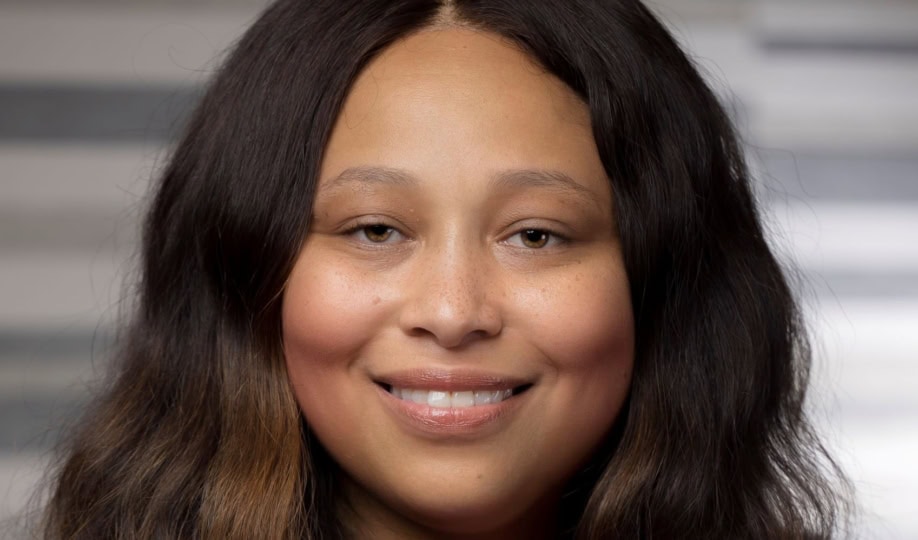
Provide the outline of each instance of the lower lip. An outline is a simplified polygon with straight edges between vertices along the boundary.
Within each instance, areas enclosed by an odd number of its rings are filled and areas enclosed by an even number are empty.
[[[448,436],[484,436],[498,431],[519,407],[522,400],[531,390],[518,394],[498,403],[460,408],[436,408],[428,405],[400,399],[381,387],[376,386],[386,408],[399,422],[410,430],[423,436],[443,437]]]

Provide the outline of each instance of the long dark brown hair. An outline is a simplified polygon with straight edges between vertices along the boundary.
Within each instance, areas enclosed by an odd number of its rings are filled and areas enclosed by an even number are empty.
[[[787,278],[766,243],[740,147],[722,107],[667,31],[638,0],[277,0],[242,37],[203,97],[157,186],[144,226],[136,312],[125,327],[111,377],[65,444],[43,527],[47,538],[335,538],[341,535],[334,511],[333,463],[312,439],[287,383],[281,339],[280,304],[285,282],[308,228],[319,166],[330,131],[352,81],[372,57],[396,40],[430,25],[462,25],[502,35],[575,91],[590,108],[594,138],[612,186],[636,325],[636,357],[630,396],[602,451],[572,481],[562,503],[562,536],[581,538],[822,538],[834,535],[843,521],[842,476],[808,426],[803,406],[809,367],[807,341]]]

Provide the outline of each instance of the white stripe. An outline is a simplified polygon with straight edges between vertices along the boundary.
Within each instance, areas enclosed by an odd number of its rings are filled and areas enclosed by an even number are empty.
[[[817,390],[823,400],[837,399],[851,406],[861,406],[871,410],[896,408],[918,414],[918,321],[918,298],[881,300],[842,298],[836,299],[823,298],[820,303],[807,309],[807,318],[813,337]],[[844,389],[844,395],[830,396],[835,388]]]
[[[765,219],[769,235],[777,249],[787,258],[807,271],[826,273],[836,270],[866,274],[892,272],[918,275],[918,204],[801,203],[786,204],[775,203],[766,209]]]

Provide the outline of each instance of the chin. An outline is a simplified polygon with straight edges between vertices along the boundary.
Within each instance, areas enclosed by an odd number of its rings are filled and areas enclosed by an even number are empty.
[[[445,535],[479,535],[505,538],[501,531],[518,531],[522,520],[536,521],[532,516],[537,515],[546,518],[545,524],[550,523],[553,517],[548,510],[556,506],[557,498],[554,493],[537,501],[519,497],[520,493],[545,493],[537,488],[523,489],[509,485],[499,480],[497,485],[473,477],[470,482],[429,481],[420,480],[419,484],[399,487],[382,496],[384,500],[378,501],[385,512],[392,512],[394,520],[411,523],[417,529],[424,530],[439,538]],[[431,483],[440,483],[440,489],[431,489]]]

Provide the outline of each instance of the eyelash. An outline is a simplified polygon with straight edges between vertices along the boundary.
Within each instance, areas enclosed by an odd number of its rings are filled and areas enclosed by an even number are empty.
[[[507,242],[513,238],[521,238],[520,244],[512,244],[516,247],[535,251],[544,250],[552,247],[556,247],[560,244],[567,244],[570,239],[550,229],[542,227],[526,227],[517,231],[508,237]],[[385,228],[387,235],[396,234],[405,237],[397,228],[382,222],[366,222],[356,224],[342,232],[347,236],[353,236],[360,233],[364,236],[359,240],[362,244],[374,246],[383,246],[391,243],[388,236],[382,241],[374,241],[369,239],[366,234],[370,228]],[[539,233],[543,236],[548,236],[545,245],[538,247],[534,247],[526,246],[522,236],[531,232]]]
[[[507,241],[513,238],[520,238],[520,244],[514,244],[514,247],[520,247],[524,249],[536,251],[549,249],[569,242],[568,238],[550,229],[539,227],[526,227],[509,236]],[[539,247],[534,247],[526,246],[522,236],[532,232],[539,233],[544,236],[547,236],[546,244]]]
[[[387,233],[390,235],[394,233],[405,237],[398,229],[385,223],[379,222],[366,222],[357,224],[342,232],[347,236],[353,236],[357,234],[363,234],[364,238],[359,240],[362,244],[374,246],[381,246],[391,243],[386,241],[378,242],[373,241],[366,237],[369,228],[385,228]]]

